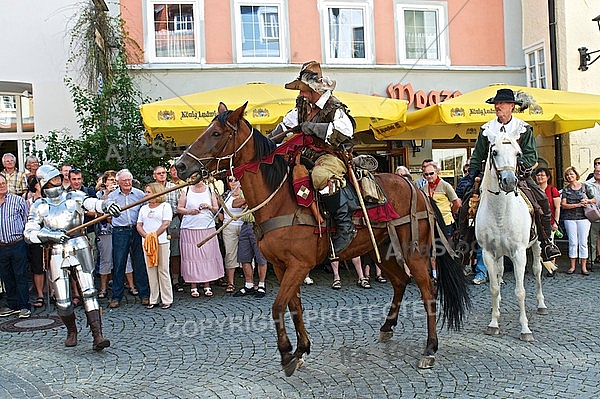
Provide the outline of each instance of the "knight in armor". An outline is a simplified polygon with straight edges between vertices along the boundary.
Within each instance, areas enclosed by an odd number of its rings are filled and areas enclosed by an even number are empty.
[[[303,156],[314,162],[311,177],[313,187],[321,193],[325,207],[336,225],[336,229],[332,239],[335,255],[347,248],[357,233],[351,219],[352,215],[360,206],[355,192],[345,177],[347,170],[346,163],[335,153],[341,149],[351,148],[351,142],[354,133],[355,123],[344,104],[331,93],[335,87],[335,81],[323,76],[319,62],[309,61],[302,66],[299,76],[293,81],[285,85],[285,89],[300,90],[296,103],[296,108],[290,111],[269,137],[281,137],[283,131],[299,131],[318,138],[325,143],[322,151],[315,153],[303,153]]]
[[[50,254],[47,263],[56,300],[57,312],[67,329],[66,347],[77,346],[77,330],[71,297],[70,276],[73,276],[83,297],[83,304],[93,339],[93,349],[99,351],[111,345],[110,341],[103,337],[99,308],[93,278],[94,263],[89,243],[84,230],[79,230],[71,235],[66,235],[67,231],[82,224],[85,212],[109,213],[114,216],[120,215],[120,206],[111,202],[89,197],[83,192],[78,190],[66,191],[62,184],[63,176],[57,168],[49,165],[42,165],[36,173],[41,189],[42,197],[31,206],[28,221],[25,227],[24,236],[27,243],[34,244],[48,244]]]
[[[490,104],[494,104],[497,118],[485,124],[481,127],[469,165],[469,187],[472,187],[474,180],[482,171],[482,162],[486,160],[490,141],[489,137],[495,137],[499,134],[509,135],[517,140],[522,150],[522,154],[519,160],[519,179],[523,181],[529,189],[524,191],[526,195],[530,194],[532,203],[539,205],[534,213],[534,218],[538,235],[542,248],[542,257],[545,262],[561,256],[560,249],[550,241],[552,232],[550,206],[545,192],[541,189],[531,176],[531,172],[537,165],[538,158],[532,126],[512,115],[517,104],[522,111],[529,105],[516,98],[515,93],[509,88],[498,89],[496,96],[485,101]]]

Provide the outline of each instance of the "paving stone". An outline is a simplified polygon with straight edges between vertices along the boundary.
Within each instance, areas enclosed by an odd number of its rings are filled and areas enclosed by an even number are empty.
[[[155,309],[149,310],[130,300],[117,309],[108,309],[106,300],[102,301],[104,334],[111,340],[111,346],[99,354],[91,350],[92,339],[82,309],[76,309],[79,336],[78,345],[72,349],[62,346],[67,331],[63,327],[27,332],[0,332],[0,397],[61,398],[99,397],[104,398],[122,397],[133,393],[140,398],[180,398],[197,397],[232,398],[379,398],[387,397],[508,398],[597,398],[600,392],[600,353],[597,348],[600,272],[587,276],[564,274],[568,266],[563,262],[555,278],[542,280],[549,315],[536,315],[535,285],[531,274],[526,275],[527,315],[536,341],[529,343],[519,341],[519,309],[514,293],[514,276],[506,272],[502,289],[500,336],[487,336],[483,333],[490,319],[490,297],[487,285],[469,287],[474,307],[460,333],[438,328],[439,348],[433,370],[419,370],[415,364],[425,345],[426,323],[418,289],[413,282],[408,285],[393,338],[388,342],[379,342],[379,329],[387,314],[392,293],[391,285],[375,283],[370,291],[356,286],[355,276],[341,268],[343,289],[337,291],[330,289],[332,275],[320,270],[310,273],[317,284],[302,287],[302,300],[306,324],[311,342],[311,352],[303,366],[289,379],[281,371],[270,307],[278,289],[271,273],[266,298],[234,298],[216,286],[214,298],[191,298],[188,292],[176,293],[173,307],[169,310]],[[286,327],[291,341],[295,346],[296,337],[290,316],[285,316]],[[35,315],[54,315],[52,307]]]

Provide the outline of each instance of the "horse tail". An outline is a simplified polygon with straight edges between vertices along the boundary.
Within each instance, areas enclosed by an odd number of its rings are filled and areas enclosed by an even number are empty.
[[[463,325],[465,316],[467,312],[471,307],[471,302],[468,292],[466,281],[460,263],[453,257],[442,243],[442,237],[440,232],[443,232],[444,225],[441,213],[434,201],[430,201],[435,215],[435,237],[433,250],[436,252],[436,260],[438,287],[438,291],[442,313],[442,327],[447,322],[447,328],[454,330],[459,331]]]

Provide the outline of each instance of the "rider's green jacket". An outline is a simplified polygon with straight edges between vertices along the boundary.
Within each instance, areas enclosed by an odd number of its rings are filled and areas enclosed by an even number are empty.
[[[517,140],[521,148],[522,155],[519,159],[528,170],[537,164],[538,158],[536,147],[536,142],[533,134],[533,130],[532,126],[519,120],[513,116],[511,120],[522,122],[525,128]],[[474,177],[481,173],[482,164],[487,158],[489,147],[489,138],[483,133],[485,128],[488,124],[481,127],[474,149],[469,162],[469,176]]]

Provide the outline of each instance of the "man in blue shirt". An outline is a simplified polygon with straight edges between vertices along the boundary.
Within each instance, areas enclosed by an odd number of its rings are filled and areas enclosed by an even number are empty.
[[[23,234],[28,215],[28,209],[25,200],[21,197],[8,192],[7,180],[4,175],[0,175],[0,274],[5,286],[8,307],[0,309],[0,317],[4,317],[17,314],[19,318],[27,318],[31,315],[28,286],[29,284],[27,252]]]
[[[149,285],[146,268],[142,245],[142,239],[136,229],[137,220],[141,205],[136,206],[121,212],[120,216],[112,219],[113,232],[112,236],[113,252],[113,276],[112,299],[109,303],[109,308],[116,308],[120,306],[124,291],[125,268],[128,254],[130,254],[134,273],[134,281],[139,293],[142,305],[147,306],[149,302]],[[133,178],[131,172],[125,168],[116,173],[116,178],[119,188],[110,193],[107,198],[123,208],[145,197],[144,192],[132,186]]]

